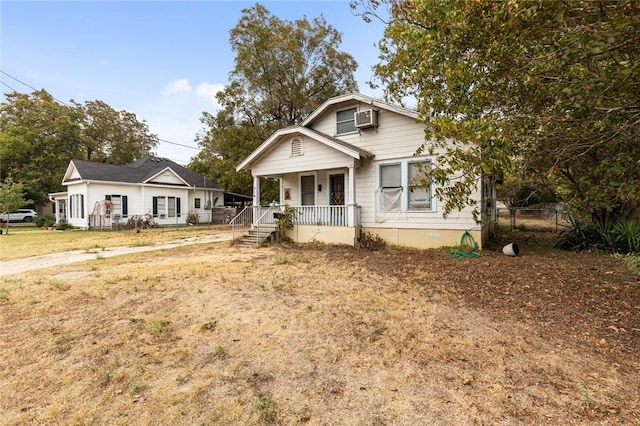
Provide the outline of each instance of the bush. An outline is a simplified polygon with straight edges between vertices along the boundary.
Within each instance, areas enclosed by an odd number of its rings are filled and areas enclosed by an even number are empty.
[[[369,232],[363,232],[358,240],[359,248],[371,251],[375,251],[384,250],[386,247],[386,242],[383,238],[376,234],[373,234]]]
[[[65,221],[61,221],[53,225],[54,229],[56,230],[64,230],[73,228],[74,227],[67,222]]]
[[[55,218],[54,216],[45,214],[43,215],[38,214],[34,218],[34,222],[37,226],[41,228],[44,227],[50,227],[54,225],[55,223]]]
[[[123,228],[128,230],[135,229],[146,229],[158,227],[152,215],[148,214],[145,215],[137,216],[135,215],[130,217],[124,225]]]
[[[186,221],[186,223],[191,225],[195,225],[199,223],[199,217],[198,213],[194,212],[190,212],[187,216]]]
[[[620,253],[627,253],[640,252],[640,220],[630,219],[622,219],[615,222],[595,223],[587,221],[581,221],[570,218],[571,227],[561,232],[559,241],[556,243],[556,247],[566,250],[584,250],[595,249],[608,250]]]

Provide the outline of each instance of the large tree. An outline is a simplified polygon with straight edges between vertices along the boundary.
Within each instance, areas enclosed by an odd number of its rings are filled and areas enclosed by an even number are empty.
[[[81,124],[84,159],[119,164],[126,164],[148,155],[158,144],[158,135],[151,134],[145,121],[139,121],[134,113],[126,111],[117,111],[101,100],[85,101],[84,105],[74,102],[77,115]]]
[[[576,212],[585,214],[600,222],[637,211],[640,182],[640,5],[635,1],[513,1],[419,0],[381,1],[355,1],[353,7],[369,19],[383,3],[389,8],[389,22],[379,48],[381,63],[374,69],[389,98],[398,101],[408,96],[416,99],[421,118],[427,122],[426,143],[417,151],[428,151],[452,143],[456,144],[440,156],[431,176],[439,185],[438,196],[446,200],[447,211],[463,207],[479,173],[525,175],[529,180],[554,189],[557,197]]]
[[[147,124],[138,120],[135,114],[125,111],[117,111],[101,101],[88,101],[83,105],[73,102],[66,104],[58,102],[45,90],[39,90],[29,94],[14,92],[5,95],[6,101],[0,104],[0,180],[9,177],[24,184],[28,197],[38,204],[47,200],[47,193],[62,190],[61,181],[70,160],[75,158],[119,164],[126,164],[149,154],[158,144],[158,137],[150,133]]]
[[[79,157],[81,144],[81,124],[74,118],[73,108],[59,103],[44,89],[29,94],[13,93],[6,94],[7,102],[0,105],[0,179],[4,180],[8,177],[24,185],[27,197],[38,203],[46,201],[47,193],[60,190],[62,177],[70,160]]]
[[[204,113],[202,121],[209,128],[198,138],[202,151],[191,164],[227,190],[247,194],[251,192],[251,180],[248,172],[235,173],[235,167],[253,150],[276,129],[298,123],[328,98],[357,90],[354,74],[357,64],[352,56],[338,50],[341,40],[341,34],[321,17],[310,20],[304,18],[294,21],[286,21],[274,16],[261,4],[242,10],[242,17],[230,33],[231,48],[236,54],[234,69],[230,73],[230,84],[216,96],[221,108],[215,115]],[[264,200],[277,194],[265,194]]]

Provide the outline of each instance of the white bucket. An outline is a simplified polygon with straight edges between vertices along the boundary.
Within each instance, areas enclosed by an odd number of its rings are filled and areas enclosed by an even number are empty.
[[[506,245],[503,247],[503,254],[507,255],[508,256],[518,256],[519,252],[519,248],[517,244],[515,243],[511,243]]]

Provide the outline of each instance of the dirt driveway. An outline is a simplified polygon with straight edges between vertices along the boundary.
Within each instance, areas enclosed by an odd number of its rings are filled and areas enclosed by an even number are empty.
[[[0,262],[0,277],[12,275],[34,270],[48,268],[100,258],[106,258],[123,255],[158,250],[165,250],[181,246],[227,241],[232,239],[232,233],[223,233],[189,238],[158,245],[140,246],[133,247],[129,246],[70,251]]]

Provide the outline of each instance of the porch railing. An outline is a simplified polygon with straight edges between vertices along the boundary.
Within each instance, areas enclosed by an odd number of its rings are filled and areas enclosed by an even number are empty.
[[[334,226],[343,227],[350,226],[348,218],[348,206],[338,206],[328,205],[326,206],[293,206],[296,210],[296,214],[293,215],[293,224],[298,225]],[[248,206],[237,215],[229,222],[232,226],[233,239],[237,238],[248,232],[252,227],[257,228],[259,233],[261,225],[272,225],[276,223],[274,213],[282,211],[283,206],[267,207]],[[358,206],[354,206],[355,210],[354,214],[355,218],[356,226],[359,221],[359,210]]]
[[[345,206],[295,206],[297,213],[294,217],[293,224],[302,225],[338,226],[348,226],[347,207]]]

